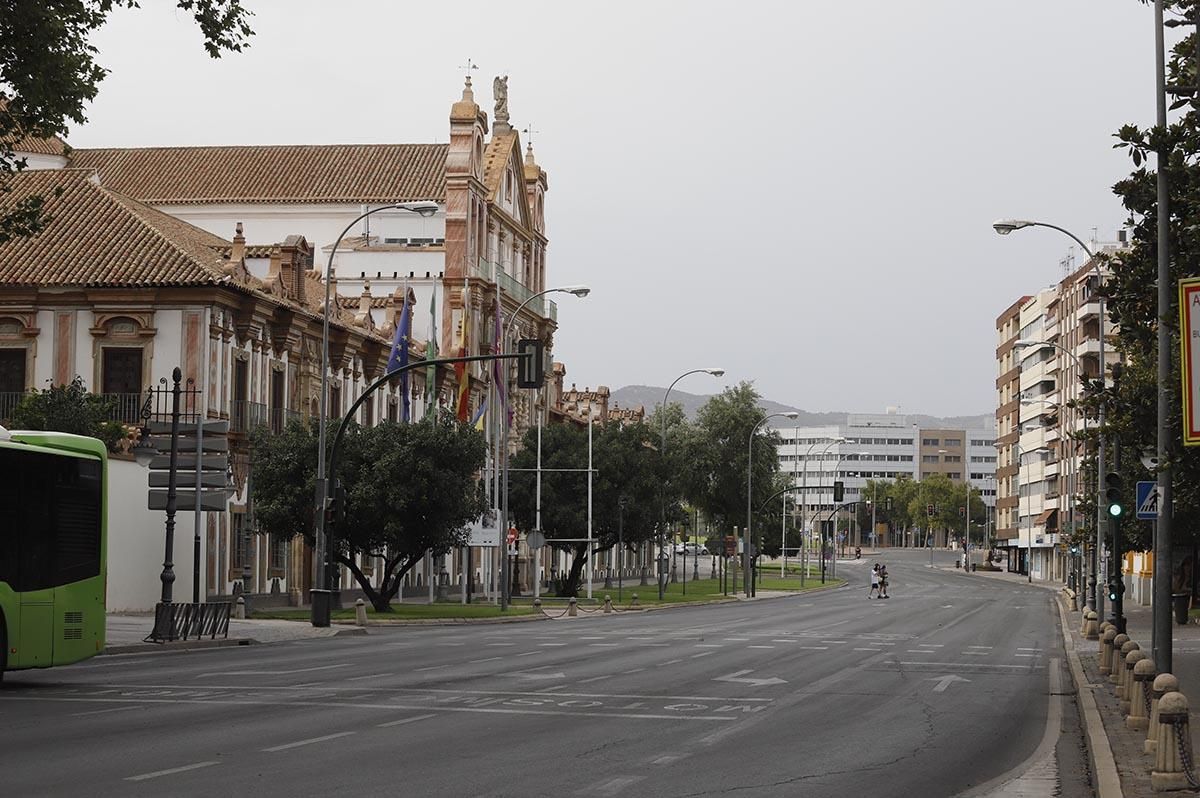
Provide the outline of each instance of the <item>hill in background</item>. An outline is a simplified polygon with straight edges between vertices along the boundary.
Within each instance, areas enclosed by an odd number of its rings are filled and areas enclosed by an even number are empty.
[[[784,419],[771,419],[771,426],[818,426],[843,424],[849,411],[814,412],[762,398],[759,406],[769,414],[794,411],[800,414],[795,421]],[[662,401],[665,388],[645,385],[632,385],[613,390],[609,399],[622,407],[643,406],[649,416]],[[938,417],[913,413],[904,413],[913,421],[925,428],[970,429],[990,428],[994,423],[994,416],[988,413],[973,415]],[[676,388],[671,391],[670,402],[682,405],[689,418],[694,418],[699,409],[711,396],[687,393]],[[877,412],[884,412],[882,408]]]

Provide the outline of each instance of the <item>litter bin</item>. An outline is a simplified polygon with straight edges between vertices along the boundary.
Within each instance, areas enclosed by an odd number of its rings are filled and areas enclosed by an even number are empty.
[[[1172,598],[1175,620],[1178,625],[1186,625],[1188,621],[1188,615],[1191,597],[1190,593],[1173,593]]]
[[[978,564],[976,563],[972,563],[971,566],[971,572],[976,572]]]

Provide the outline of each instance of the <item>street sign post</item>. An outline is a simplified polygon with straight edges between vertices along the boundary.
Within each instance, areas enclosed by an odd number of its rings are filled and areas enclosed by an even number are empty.
[[[1153,520],[1159,517],[1159,495],[1157,483],[1153,481],[1138,481],[1136,485],[1136,518],[1144,520]]]
[[[1180,333],[1180,348],[1182,384],[1182,405],[1183,413],[1182,428],[1184,445],[1200,445],[1200,278],[1187,278],[1179,281]]]

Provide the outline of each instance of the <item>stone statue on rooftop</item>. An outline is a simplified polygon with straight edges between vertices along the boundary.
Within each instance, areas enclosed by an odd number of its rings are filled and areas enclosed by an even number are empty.
[[[494,78],[493,85],[494,105],[494,122],[506,125],[509,121],[507,87],[508,75],[502,77],[498,76]]]

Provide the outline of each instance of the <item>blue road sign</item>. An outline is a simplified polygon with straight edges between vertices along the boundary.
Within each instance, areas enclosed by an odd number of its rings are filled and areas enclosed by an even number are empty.
[[[1146,520],[1153,520],[1157,518],[1159,513],[1159,496],[1156,481],[1138,481],[1136,485],[1136,518]]]

